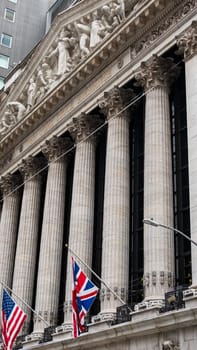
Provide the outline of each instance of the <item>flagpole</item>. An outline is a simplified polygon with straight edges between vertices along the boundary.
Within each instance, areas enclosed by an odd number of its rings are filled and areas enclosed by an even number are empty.
[[[101,277],[97,275],[98,274],[93,271],[91,267],[76,254],[68,245],[69,244],[65,244],[66,248],[76,257],[77,257],[80,262],[85,266],[86,266],[91,273],[104,285],[105,285],[107,289],[109,289],[114,296],[123,304],[125,305],[125,301],[117,294],[113,290]],[[127,306],[130,312],[134,312],[133,311],[127,304]]]
[[[45,319],[41,317],[43,316],[41,316],[28,304],[20,297],[15,293],[14,292],[12,289],[7,286],[4,282],[0,281],[0,285],[1,283],[3,287],[4,287],[9,291],[17,298],[25,305],[40,319],[49,327],[51,325],[45,320],[43,320]]]

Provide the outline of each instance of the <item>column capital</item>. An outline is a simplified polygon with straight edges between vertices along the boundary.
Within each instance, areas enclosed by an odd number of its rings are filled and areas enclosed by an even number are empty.
[[[23,176],[25,180],[29,179],[30,178],[36,174],[43,167],[45,163],[44,158],[38,157],[40,158],[32,157],[34,156],[30,156],[27,158],[22,160],[21,164],[19,166],[19,170]]]
[[[103,112],[106,116],[108,120],[113,117],[114,117],[119,113],[120,113],[122,109],[128,105],[135,96],[134,92],[130,89],[126,89],[116,86],[108,92],[104,92],[104,96],[99,101],[99,106]],[[129,109],[125,109],[120,115],[122,117],[128,117],[129,115]]]
[[[8,194],[14,190],[19,184],[20,186],[21,180],[20,176],[8,173],[4,176],[1,176],[0,179],[0,186],[2,190],[3,194],[3,196]]]
[[[69,137],[61,137],[53,136],[50,140],[46,140],[45,144],[42,147],[42,151],[44,155],[48,160],[49,162],[54,161],[59,157],[62,155],[71,147],[72,143]]]
[[[68,129],[71,134],[76,141],[79,142],[81,141],[88,136],[102,124],[102,120],[99,115],[92,115],[84,113],[80,113],[82,114],[77,118],[73,118],[71,123],[69,124]],[[96,136],[96,132],[94,135],[94,139]]]
[[[184,56],[186,60],[190,59],[191,57],[197,54],[197,21],[193,21],[190,27],[185,31],[183,35],[178,38],[177,39],[177,44],[179,48],[179,52],[181,53],[184,53]]]
[[[154,55],[146,62],[142,62],[141,65],[141,69],[135,74],[135,78],[138,82],[140,86],[141,85],[147,90],[151,88],[163,87],[168,88],[169,88],[171,84],[179,74],[180,68],[175,66],[175,64],[172,59],[160,57],[156,55]]]

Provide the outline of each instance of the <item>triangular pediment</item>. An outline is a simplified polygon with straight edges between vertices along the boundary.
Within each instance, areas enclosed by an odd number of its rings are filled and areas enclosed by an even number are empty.
[[[8,97],[3,101],[0,116],[0,139],[4,138],[14,126],[29,114],[54,89],[65,79],[72,75],[79,65],[83,64],[99,45],[117,29],[125,19],[125,4],[126,0],[84,0],[71,8],[59,14],[47,34],[28,57],[24,61],[20,74],[14,84],[12,84]]]
[[[129,48],[130,59],[135,61],[137,56],[161,35],[165,26],[161,22],[161,28],[155,32],[155,25],[160,25],[160,18],[166,11],[166,0],[82,0],[75,6],[59,14],[56,18],[47,34],[36,47],[24,60],[14,72],[10,79],[12,83],[0,96],[1,109],[0,114],[0,157],[4,158],[8,148],[12,148],[47,118],[60,107],[67,104],[72,97],[82,89],[111,62],[117,59],[117,65],[122,53]],[[168,4],[168,10],[174,6],[174,1]]]

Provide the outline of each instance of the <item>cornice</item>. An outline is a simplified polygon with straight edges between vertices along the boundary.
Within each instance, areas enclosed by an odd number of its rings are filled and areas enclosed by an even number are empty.
[[[172,332],[175,336],[182,329],[186,329],[192,327],[196,327],[197,323],[197,308],[195,307],[190,309],[182,309],[164,313],[165,314],[159,314],[155,312],[155,316],[138,321],[133,321],[125,322],[121,324],[112,326],[106,326],[106,328],[93,333],[86,333],[74,340],[73,339],[57,340],[52,341],[45,344],[40,344],[34,345],[34,349],[40,349],[41,347],[47,349],[57,349],[62,350],[66,349],[81,350],[85,350],[95,348],[101,349],[104,346],[115,344],[122,344],[126,342],[134,341],[142,337],[158,336],[158,334],[165,333],[166,338],[168,336],[168,332],[172,337]],[[147,317],[145,313],[143,317]]]
[[[42,101],[37,105],[0,141],[0,157],[3,156],[4,152],[11,148],[22,138],[26,135],[34,128],[44,120],[46,119],[47,113],[52,113],[54,109],[68,101],[70,97],[84,81],[94,75],[95,71],[99,71],[99,68],[102,67],[106,60],[110,61],[110,58],[120,52],[121,48],[131,45],[134,45],[138,37],[142,36],[149,23],[153,23],[153,17],[155,22],[165,14],[178,6],[178,1],[171,2],[170,6],[166,6],[166,0],[152,0],[142,6],[139,11],[129,17],[120,26],[116,28],[112,35],[108,37],[105,41],[98,45],[97,49],[88,56],[85,61],[81,62],[66,78],[59,82],[57,86],[44,97]],[[190,3],[191,7],[196,5],[196,0],[189,1],[184,1],[181,5],[181,7]]]

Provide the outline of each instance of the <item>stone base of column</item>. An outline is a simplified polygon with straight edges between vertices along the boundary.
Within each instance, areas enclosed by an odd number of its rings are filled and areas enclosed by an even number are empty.
[[[33,333],[27,336],[26,335],[25,341],[21,344],[23,344],[23,349],[29,349],[33,347],[31,346],[38,345],[43,338],[43,333],[39,332],[40,333]]]
[[[92,317],[92,320],[95,324],[95,322],[104,321],[113,321],[111,322],[115,321],[116,317],[116,312],[112,311],[104,311],[106,312],[101,312],[97,315]]]
[[[140,321],[144,320],[151,319],[158,316],[159,312],[159,311],[164,305],[164,301],[162,300],[155,300],[151,301],[144,301],[136,305],[135,304],[134,312],[131,313],[132,321]]]
[[[72,325],[70,324],[63,324],[63,325],[56,327],[55,332],[53,334],[53,339],[57,341],[62,341],[60,340],[68,339],[72,338]]]
[[[92,334],[93,333],[105,330],[109,328],[110,328],[113,323],[115,319],[114,314],[110,313],[112,314],[108,313],[110,314],[99,314],[95,316],[92,317],[92,323],[88,324],[88,333]]]
[[[197,286],[191,286],[190,288],[184,291],[183,292],[183,300],[185,303],[186,308],[190,308],[195,307],[197,306]]]

